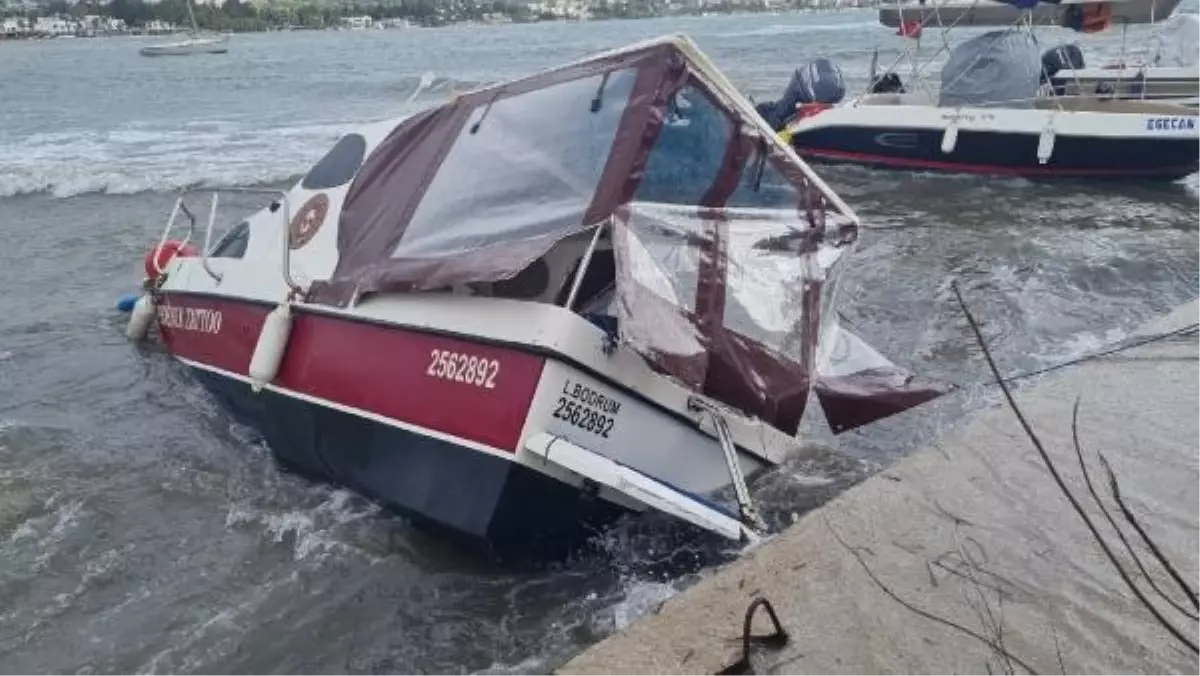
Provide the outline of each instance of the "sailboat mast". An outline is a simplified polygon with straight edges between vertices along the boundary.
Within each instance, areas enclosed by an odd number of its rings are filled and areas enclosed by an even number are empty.
[[[192,0],[187,0],[187,6],[190,20],[192,28],[192,34],[196,36],[199,32],[198,27],[194,13],[193,8]]]

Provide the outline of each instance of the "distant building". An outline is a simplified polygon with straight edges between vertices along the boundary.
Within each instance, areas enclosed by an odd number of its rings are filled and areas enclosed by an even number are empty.
[[[27,35],[30,31],[28,23],[24,18],[16,17],[11,17],[0,20],[0,37],[10,38],[23,37]]]
[[[157,19],[153,19],[144,24],[144,29],[147,34],[157,34],[170,33],[175,31],[175,27],[172,23]]]
[[[374,18],[368,15],[353,17],[345,17],[340,21],[344,27],[353,30],[364,30],[372,28],[374,24]]]
[[[82,21],[82,27],[84,31],[90,34],[103,34],[122,33],[127,31],[127,27],[124,20],[107,16],[95,15],[85,15]]]
[[[65,35],[73,35],[79,31],[80,26],[76,21],[59,16],[44,17],[37,17],[32,28],[32,32],[38,34],[46,36],[55,37]]]

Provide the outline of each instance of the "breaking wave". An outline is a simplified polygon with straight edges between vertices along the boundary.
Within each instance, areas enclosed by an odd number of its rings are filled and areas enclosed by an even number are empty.
[[[42,193],[64,198],[90,193],[127,194],[195,187],[222,187],[280,182],[301,175],[343,132],[355,125],[324,123],[269,129],[249,129],[228,121],[193,122],[173,128],[130,125],[110,131],[87,130],[36,134],[11,144],[0,143],[0,198]]]
[[[354,128],[391,117],[404,118],[403,112],[344,121],[317,121],[274,127],[261,118],[195,120],[174,125],[161,122],[131,121],[115,129],[83,129],[37,133],[17,140],[0,132],[0,198],[43,193],[60,199],[92,193],[123,195],[201,187],[223,187],[274,184],[298,178],[344,133]],[[426,71],[404,87],[404,97],[398,107],[402,112],[444,99],[447,93],[471,85]]]
[[[860,22],[849,22],[818,24],[805,24],[783,23],[734,32],[721,33],[721,37],[726,38],[751,37],[764,37],[790,35],[803,33],[808,34],[816,32],[840,32],[844,31],[863,32],[876,27],[879,23],[872,21],[864,21]]]

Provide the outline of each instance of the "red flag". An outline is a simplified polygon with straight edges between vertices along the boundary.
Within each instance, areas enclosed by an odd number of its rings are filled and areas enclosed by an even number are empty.
[[[922,25],[920,21],[914,20],[908,20],[903,22],[897,31],[897,35],[905,37],[919,38],[922,30]]]

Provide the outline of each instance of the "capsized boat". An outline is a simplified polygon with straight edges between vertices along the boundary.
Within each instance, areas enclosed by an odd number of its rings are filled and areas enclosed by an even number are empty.
[[[1200,170],[1200,130],[1195,109],[1169,103],[1089,96],[1059,96],[1047,91],[1041,49],[1021,19],[1017,26],[977,35],[953,48],[942,70],[936,93],[920,79],[906,84],[893,68],[872,77],[869,91],[846,101],[840,71],[831,67],[799,69],[781,100],[760,104],[759,113],[774,123],[803,158],[863,164],[885,168],[936,170],[1038,178],[1179,179]]]
[[[947,389],[915,378],[839,325],[834,315],[836,278],[860,231],[855,213],[755,115],[753,108],[686,37],[665,37],[466,94],[418,114],[365,126],[342,137],[298,182],[209,246],[219,202],[214,192],[202,245],[195,248],[196,212],[181,195],[157,246],[147,255],[148,281],[130,316],[128,335],[141,340],[154,322],[167,350],[239,418],[261,431],[276,457],[294,469],[356,490],[426,525],[511,558],[561,556],[619,515],[654,510],[733,540],[754,539],[762,530],[745,479],[797,452],[799,425],[812,393],[835,431],[849,430],[926,402]],[[180,241],[170,234],[181,213],[188,235]],[[714,497],[732,486],[736,505]]]

